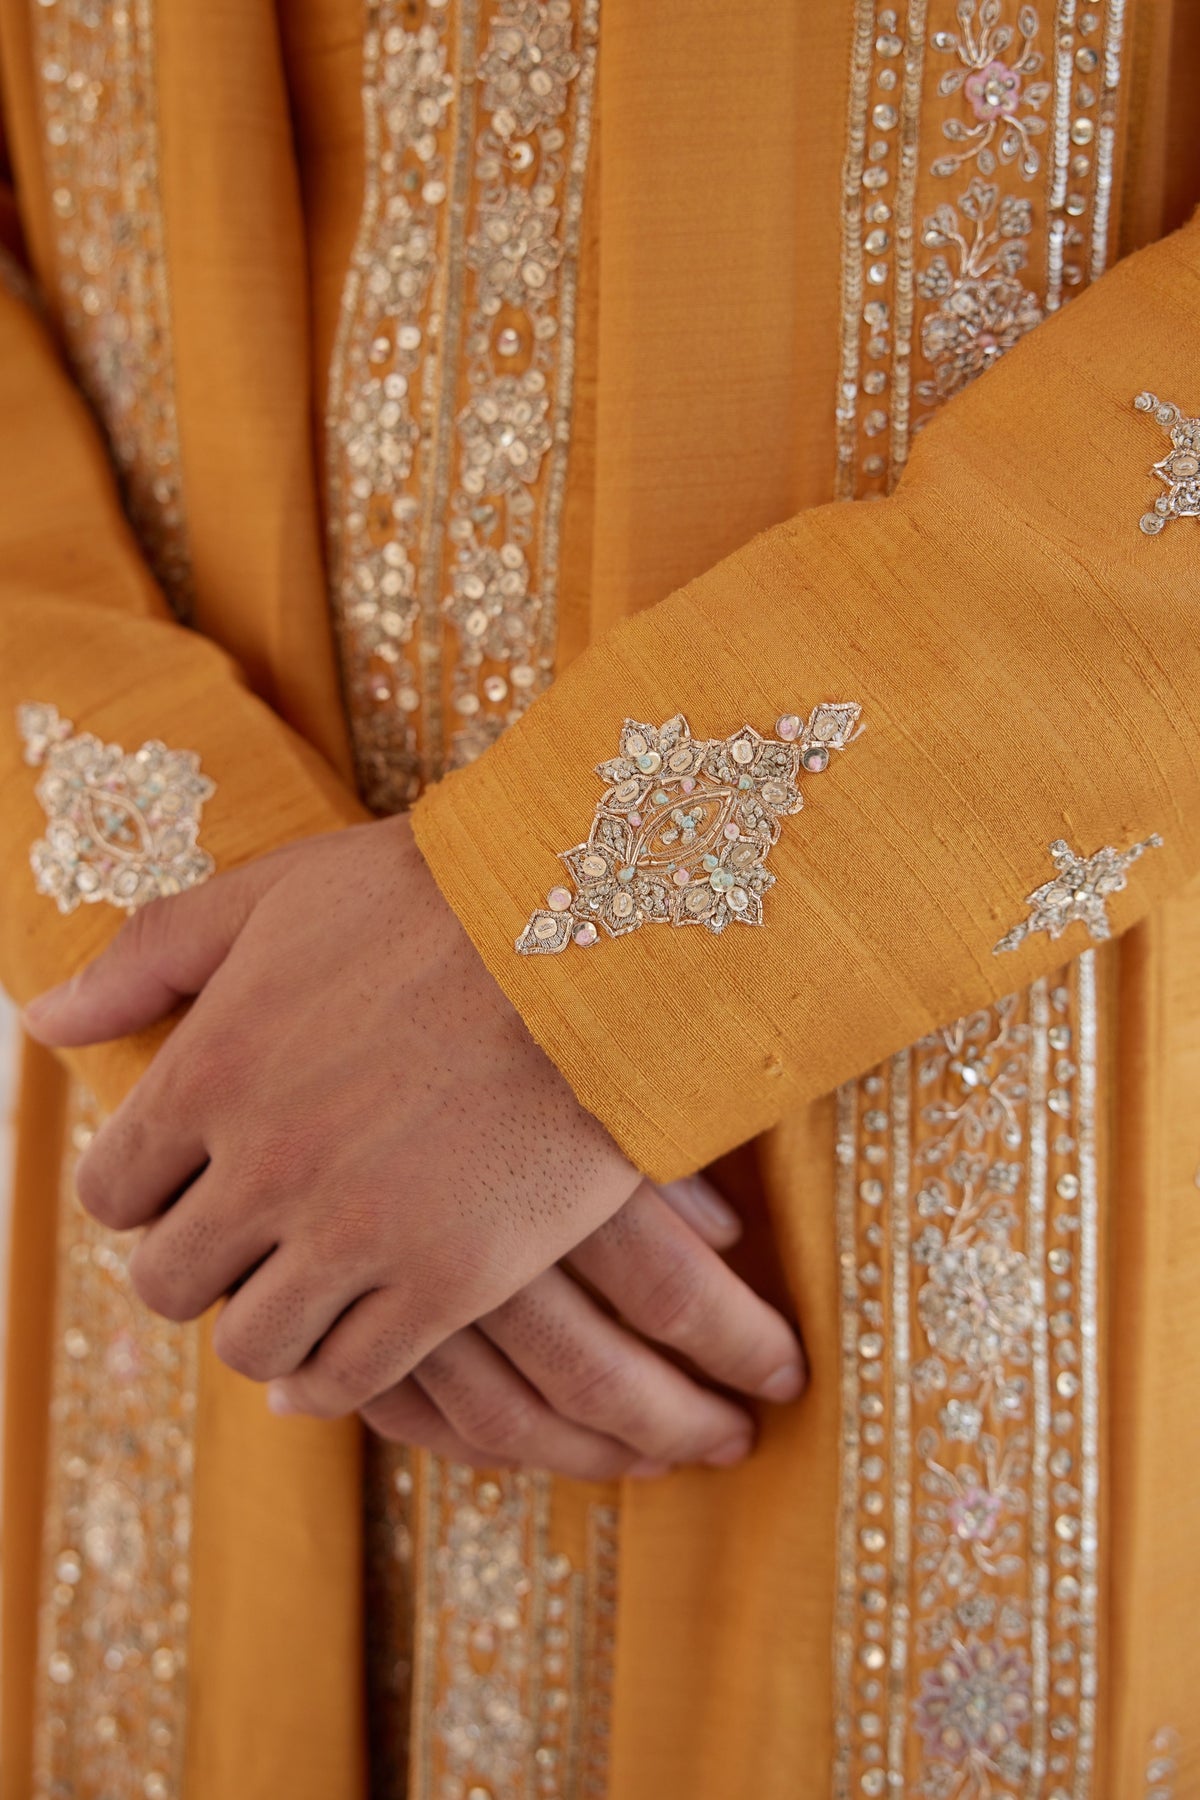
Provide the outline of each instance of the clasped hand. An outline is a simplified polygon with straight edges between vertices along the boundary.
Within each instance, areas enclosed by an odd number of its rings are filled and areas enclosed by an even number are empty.
[[[522,1464],[591,1479],[658,1472],[680,1462],[733,1463],[752,1447],[753,1421],[725,1389],[785,1402],[803,1386],[801,1354],[791,1329],[716,1254],[737,1233],[728,1212],[701,1182],[666,1197],[642,1179],[529,1035],[440,894],[404,820],[389,820],[298,843],[135,914],[93,964],[25,1010],[27,1029],[43,1043],[61,1048],[109,1040],[141,1029],[194,1001],[139,1083],[92,1141],[77,1170],[81,1203],[107,1227],[145,1230],[130,1264],[135,1289],[150,1307],[172,1320],[194,1319],[224,1297],[213,1344],[229,1366],[270,1386],[274,1410],[332,1417],[358,1411],[377,1431],[477,1465]]]

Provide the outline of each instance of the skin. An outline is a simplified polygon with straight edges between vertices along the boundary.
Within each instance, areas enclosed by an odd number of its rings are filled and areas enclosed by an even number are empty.
[[[135,914],[95,962],[25,1010],[30,1034],[55,1048],[97,1043],[139,1030],[193,1002],[141,1081],[93,1140],[77,1171],[81,1203],[107,1227],[144,1230],[131,1264],[135,1289],[152,1309],[175,1321],[194,1318],[225,1297],[214,1340],[220,1358],[249,1378],[269,1383],[274,1410],[332,1417],[359,1411],[377,1431],[479,1464],[524,1464],[589,1478],[655,1473],[683,1461],[728,1466],[752,1448],[752,1416],[722,1388],[775,1401],[794,1399],[804,1382],[800,1349],[787,1323],[733,1274],[716,1252],[731,1232],[728,1210],[703,1183],[663,1194],[642,1179],[531,1038],[442,897],[403,818],[304,841]]]

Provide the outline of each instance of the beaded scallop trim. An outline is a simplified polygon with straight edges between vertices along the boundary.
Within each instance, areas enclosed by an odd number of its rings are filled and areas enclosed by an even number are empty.
[[[836,703],[817,706],[807,723],[797,715],[784,715],[777,723],[778,738],[765,738],[747,724],[725,739],[696,740],[679,714],[657,727],[627,719],[620,734],[620,756],[596,767],[608,785],[586,841],[561,854],[576,884],[552,889],[545,909],[535,910],[515,944],[520,954],[555,954],[572,942],[584,948],[596,943],[601,930],[616,938],[649,923],[700,925],[717,935],[730,923],[761,924],[763,896],[776,879],[765,866],[783,817],[802,809],[799,772],[818,773],[827,767],[831,752],[845,748],[860,732],[858,703]]]

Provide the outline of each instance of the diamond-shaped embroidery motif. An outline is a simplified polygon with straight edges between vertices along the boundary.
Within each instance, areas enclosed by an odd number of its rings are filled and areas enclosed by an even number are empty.
[[[17,720],[27,764],[45,769],[35,789],[48,821],[45,836],[34,844],[30,858],[38,891],[54,898],[61,912],[70,913],[81,903],[106,902],[127,910],[195,885],[213,873],[213,859],[196,844],[203,803],[215,792],[215,784],[201,773],[195,752],[172,750],[152,740],[131,754],[88,733],[73,735],[73,726],[50,705],[26,705],[18,709]]]
[[[1013,928],[993,947],[995,955],[1016,949],[1028,935],[1043,931],[1056,940],[1072,922],[1083,922],[1094,940],[1105,940],[1112,934],[1106,910],[1109,897],[1127,887],[1127,869],[1149,849],[1162,846],[1161,836],[1154,834],[1123,852],[1106,846],[1087,859],[1072,851],[1064,839],[1051,843],[1049,852],[1060,873],[1027,897],[1026,904],[1032,909],[1029,917]]]
[[[1134,405],[1139,411],[1151,413],[1170,437],[1172,449],[1163,459],[1153,465],[1153,471],[1168,490],[1154,502],[1154,509],[1140,518],[1140,529],[1148,535],[1158,535],[1173,518],[1200,517],[1200,418],[1186,417],[1178,406],[1161,400],[1151,392],[1144,391],[1135,398]]]
[[[620,734],[620,755],[596,768],[607,786],[586,841],[562,854],[573,882],[551,890],[546,907],[534,912],[515,944],[521,954],[555,954],[572,942],[584,948],[595,943],[602,931],[615,938],[651,923],[700,926],[719,934],[729,923],[762,924],[763,897],[776,878],[766,867],[767,855],[779,836],[781,818],[802,809],[799,775],[824,771],[834,750],[841,750],[859,734],[860,707],[852,702],[817,706],[807,723],[796,714],[781,717],[775,738],[765,738],[747,724],[726,739],[695,740],[681,714],[657,727],[627,719]]]

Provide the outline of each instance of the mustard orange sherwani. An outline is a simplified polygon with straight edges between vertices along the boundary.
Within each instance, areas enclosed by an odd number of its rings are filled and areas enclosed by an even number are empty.
[[[1,1770],[5,1800],[366,1800],[797,1800],[1119,1800],[1200,1797],[1197,1493],[1200,1179],[1200,222],[1200,15],[1189,0],[766,0],[749,7],[601,0],[0,0],[5,170],[0,321],[0,976],[20,1001],[94,956],[128,908],[307,834],[414,803],[419,842],[489,968],[585,1102],[656,1179],[712,1163],[747,1214],[751,1254],[799,1311],[814,1375],[804,1402],[770,1414],[751,1462],[618,1493],[364,1447],[356,1427],[272,1421],[258,1392],[215,1363],[204,1331],[153,1321],[130,1296],[125,1247],[79,1213],[71,1157],[154,1052],[151,1040],[25,1063],[8,1366]]]

